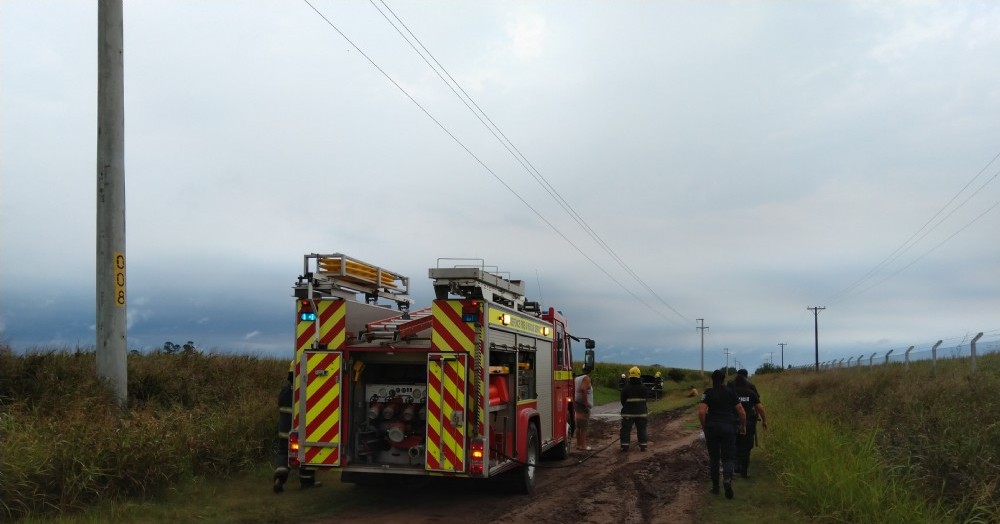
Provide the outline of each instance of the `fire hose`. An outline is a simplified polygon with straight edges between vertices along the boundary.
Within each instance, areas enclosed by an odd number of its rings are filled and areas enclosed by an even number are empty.
[[[509,456],[499,450],[491,448],[491,452],[517,464],[524,466],[532,466],[544,469],[559,469],[580,466],[585,462],[598,455],[600,452],[605,450],[620,441],[620,439],[616,438],[603,447],[595,450],[580,460],[568,464],[550,465],[543,465],[538,463],[530,464]]]

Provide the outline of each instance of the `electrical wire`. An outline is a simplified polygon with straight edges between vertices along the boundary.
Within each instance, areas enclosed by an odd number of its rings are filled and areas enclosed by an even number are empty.
[[[517,147],[454,78],[404,22],[383,0],[378,0],[406,32],[409,37],[376,5],[374,0],[368,0],[424,61],[487,129],[528,173],[592,239],[649,293],[675,314],[686,321],[691,321],[658,295],[599,235]],[[410,39],[411,37],[420,47],[419,51]]]
[[[996,173],[959,204],[955,207],[928,229],[931,224],[954,203],[957,198],[963,193],[1000,157],[998,153],[926,222],[913,234],[867,273],[847,287],[828,297],[824,302],[829,303],[837,303],[862,294],[901,272],[932,252],[994,208],[996,204],[951,235],[947,239],[905,266],[871,286],[867,287],[856,293],[851,292],[874,277],[881,271],[894,262],[951,217],[956,211],[964,206],[976,195],[1000,175],[1000,170]]]
[[[309,7],[390,82],[399,90],[461,148],[506,189],[520,201],[552,230],[613,282],[644,306],[668,321],[676,323],[674,319],[668,317],[641,298],[625,286],[568,237],[518,193],[442,123],[411,95],[328,18],[308,0],[303,0]]]

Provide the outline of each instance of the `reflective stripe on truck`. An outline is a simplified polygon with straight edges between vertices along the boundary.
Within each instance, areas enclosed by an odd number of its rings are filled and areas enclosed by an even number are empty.
[[[305,405],[304,428],[302,443],[303,464],[309,465],[340,466],[342,379],[342,352],[306,351],[304,355],[305,363]]]
[[[456,473],[465,471],[466,451],[466,411],[467,385],[466,376],[468,355],[459,353],[441,354],[443,353],[428,354],[427,379],[427,401],[426,470],[431,471]]]

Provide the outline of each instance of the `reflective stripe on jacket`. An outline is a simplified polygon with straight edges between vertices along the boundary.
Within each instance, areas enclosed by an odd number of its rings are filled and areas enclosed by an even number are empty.
[[[628,382],[622,390],[620,396],[622,406],[621,415],[624,417],[646,417],[648,412],[647,405],[647,390],[638,379],[632,378]]]

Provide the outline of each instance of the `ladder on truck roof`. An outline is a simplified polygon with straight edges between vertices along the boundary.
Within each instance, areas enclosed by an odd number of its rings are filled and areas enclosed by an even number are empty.
[[[437,299],[446,299],[449,293],[472,299],[482,299],[518,309],[523,311],[525,304],[525,289],[522,281],[507,279],[494,272],[487,271],[482,267],[463,267],[443,268],[439,267],[429,269],[429,277],[434,280],[433,285]]]
[[[359,337],[369,342],[377,339],[394,341],[403,340],[414,336],[418,333],[431,328],[433,322],[432,307],[427,307],[409,312],[405,312],[401,315],[368,323]]]
[[[381,296],[396,301],[401,309],[408,309],[411,300],[407,298],[409,285],[409,278],[383,268],[350,257],[340,253],[328,254],[314,254],[305,255],[303,273],[299,278],[296,288],[311,287],[314,292],[351,298],[360,293],[365,295],[366,303],[376,303]]]

